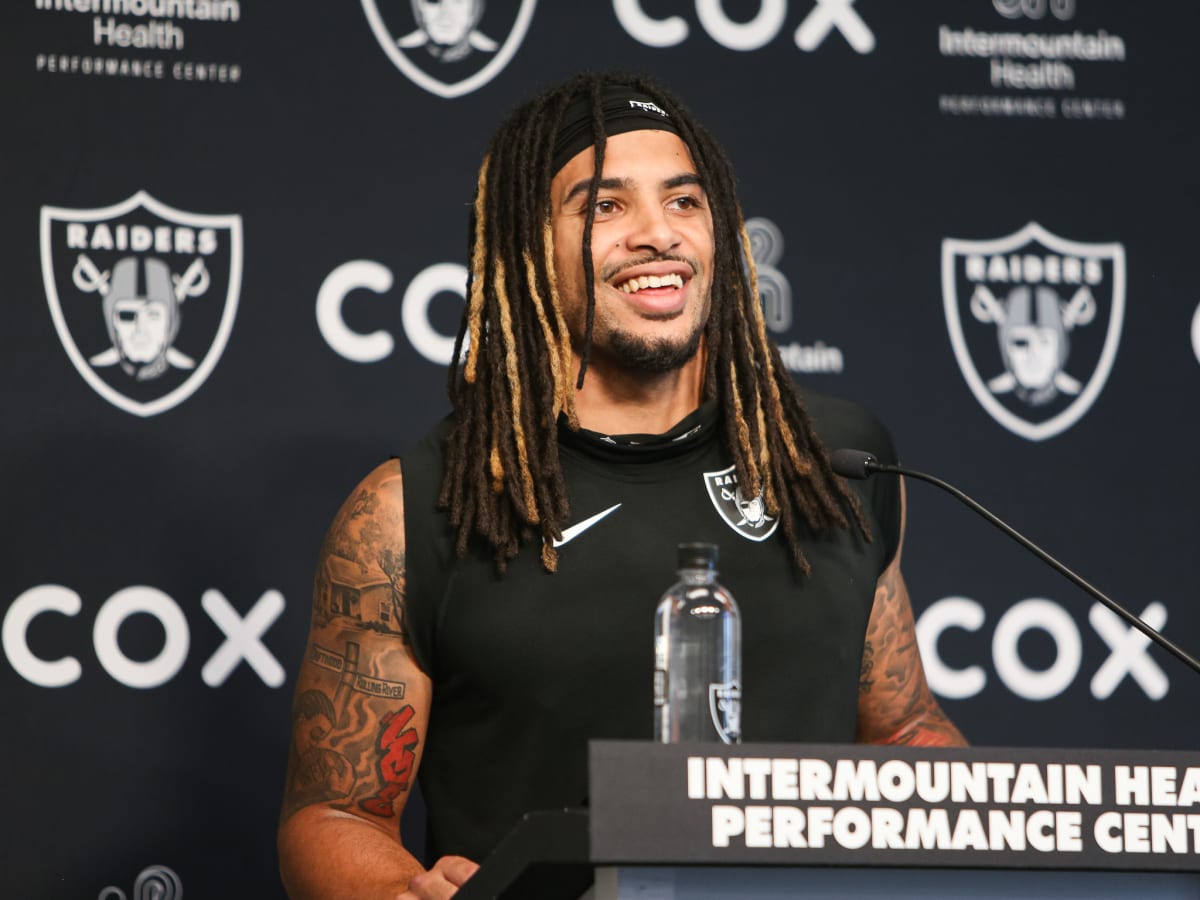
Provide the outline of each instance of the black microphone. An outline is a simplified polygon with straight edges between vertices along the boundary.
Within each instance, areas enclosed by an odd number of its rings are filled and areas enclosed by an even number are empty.
[[[864,479],[875,473],[902,475],[932,484],[951,494],[1109,609],[1123,620],[1200,674],[1200,662],[1131,612],[1109,597],[957,488],[942,480],[924,473],[895,465],[881,463],[870,453],[854,449],[838,449],[831,454],[830,459],[834,472],[846,478]]]

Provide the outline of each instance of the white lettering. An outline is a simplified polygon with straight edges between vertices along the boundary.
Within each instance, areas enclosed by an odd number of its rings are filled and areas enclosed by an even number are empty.
[[[742,760],[735,758],[725,760],[721,758],[706,758],[707,799],[744,799],[744,785],[742,773]]]
[[[864,799],[872,801],[880,800],[879,780],[875,762],[871,760],[861,760],[856,763],[850,760],[841,759],[836,762],[833,787],[833,798],[840,801],[849,799],[860,801]]]
[[[35,655],[27,644],[27,631],[32,620],[44,612],[55,612],[68,616],[76,616],[82,608],[81,598],[76,592],[58,585],[40,585],[23,592],[11,605],[5,615],[2,630],[2,644],[9,662],[18,673],[28,681],[41,687],[54,688],[66,686],[78,680],[81,673],[81,665],[75,657],[64,656],[54,660],[45,660]]]
[[[853,49],[860,54],[871,53],[875,46],[875,37],[861,17],[852,7],[855,0],[817,0],[817,6],[799,26],[794,37],[796,45],[808,53],[819,47],[834,28],[839,30]]]
[[[998,623],[993,639],[993,655],[998,676],[1015,694],[1030,700],[1045,700],[1057,696],[1070,684],[1078,671],[1082,655],[1082,644],[1079,632],[1070,616],[1057,604],[1040,598],[1032,598],[1016,604],[1007,611]],[[1031,629],[1041,629],[1052,637],[1056,646],[1055,662],[1048,669],[1039,672],[1028,668],[1019,656],[1017,646],[1022,634]]]
[[[1120,765],[1115,768],[1114,774],[1115,786],[1115,802],[1119,805],[1128,805],[1145,806],[1149,804],[1149,768],[1145,766],[1130,766]]]
[[[865,811],[857,807],[845,807],[838,810],[833,819],[833,836],[839,845],[848,849],[858,849],[866,845],[871,839],[871,818]]]
[[[745,827],[745,818],[741,810],[737,806],[721,805],[714,805],[712,809],[712,847],[728,847],[730,843],[730,838],[744,833]]]
[[[95,651],[102,666],[114,679],[127,686],[141,689],[161,686],[175,676],[186,659],[189,643],[189,633],[186,618],[173,599],[160,590],[145,586],[133,586],[117,592],[104,603],[97,614],[93,635]],[[127,618],[138,613],[148,614],[157,619],[164,629],[164,644],[156,657],[143,663],[128,658],[120,648],[117,638],[120,627]]]
[[[327,276],[318,291],[316,309],[318,327],[326,341],[335,351],[350,361],[362,363],[376,362],[390,355],[394,347],[394,340],[388,333],[378,330],[369,334],[360,334],[353,331],[346,324],[342,314],[342,306],[346,297],[352,290],[366,288],[380,294],[391,289],[393,281],[392,273],[384,265],[368,260],[355,260],[340,265]]]
[[[783,806],[773,808],[774,847],[786,847],[807,848],[807,843],[804,837],[805,817],[802,811],[794,807]]]
[[[226,636],[226,640],[210,658],[200,673],[206,685],[213,687],[221,686],[243,659],[259,676],[265,684],[271,687],[279,687],[285,682],[285,672],[280,663],[261,642],[261,637],[285,609],[285,600],[278,591],[270,590],[263,594],[243,619],[220,592],[211,589],[204,592],[201,599],[201,605]]]
[[[745,843],[747,847],[771,847],[773,843],[772,826],[773,820],[771,806],[748,806],[745,810],[744,819]]]
[[[825,838],[833,834],[833,809],[829,807],[810,807],[808,811],[808,840],[810,847],[819,848],[825,846]]]
[[[642,10],[639,0],[614,0],[614,10],[620,23],[629,34],[643,44],[653,47],[668,47],[677,45],[687,38],[689,31],[686,21],[681,16],[672,16],[659,20],[651,18]]]
[[[799,766],[800,798],[805,801],[811,801],[815,800],[828,801],[834,799],[829,787],[832,779],[832,768],[825,760],[809,759],[800,759]]]
[[[704,757],[687,757],[687,773],[688,795],[689,799],[705,799],[704,778]]]
[[[417,275],[410,284],[403,298],[401,312],[403,326],[410,342],[417,351],[428,360],[439,365],[448,365],[452,362],[456,337],[442,335],[433,328],[429,318],[429,308],[434,298],[441,293],[454,293],[464,300],[468,273],[463,265],[451,263],[441,263],[430,266]]]
[[[695,0],[695,11],[703,30],[716,42],[727,48],[738,51],[751,51],[763,47],[775,38],[783,28],[788,9],[787,0],[759,0],[757,11],[749,21],[739,22],[726,14],[724,0]],[[794,35],[796,46],[807,53],[816,50],[836,28],[854,50],[862,55],[873,51],[876,42],[875,37],[853,5],[856,0],[816,0],[815,6],[800,24]],[[647,14],[639,0],[613,0],[613,8],[619,23],[630,36],[644,45],[662,48],[676,46],[688,38],[691,31],[686,20],[677,14],[658,19]]]
[[[751,799],[768,799],[767,780],[771,770],[771,761],[764,758],[750,758],[743,761],[743,768],[745,776],[749,782],[749,795]]]
[[[986,675],[981,666],[973,665],[958,669],[949,667],[939,654],[937,645],[940,634],[953,626],[968,631],[977,631],[985,622],[985,612],[978,602],[964,597],[950,596],[935,602],[922,613],[916,625],[916,636],[928,684],[935,693],[951,699],[964,699],[978,694],[986,684]]]
[[[971,849],[978,850],[989,850],[988,838],[981,820],[978,811],[968,808],[960,812],[951,838],[950,849],[959,850]]]
[[[736,22],[727,16],[720,0],[696,0],[696,11],[702,27],[716,42],[729,49],[740,51],[751,51],[766,45],[776,36],[783,26],[787,11],[786,0],[760,0],[759,10],[750,21],[743,23]]]
[[[1150,638],[1134,627],[1128,626],[1111,610],[1097,603],[1089,611],[1089,622],[1111,650],[1110,656],[1096,672],[1091,681],[1091,693],[1098,699],[1108,699],[1128,673],[1152,700],[1160,700],[1168,693],[1169,682],[1165,673],[1149,655]],[[1144,609],[1140,617],[1145,624],[1160,632],[1167,620],[1167,610],[1161,603],[1153,602]]]
[[[878,772],[878,791],[887,800],[894,803],[903,803],[908,801],[913,795],[915,788],[915,775],[910,765],[900,760],[889,760],[880,766]]]
[[[771,772],[772,786],[772,798],[779,800],[799,800],[798,775],[799,767],[796,759],[773,759]]]
[[[189,652],[190,632],[186,618],[177,603],[165,593],[152,587],[134,586],[116,592],[99,607],[91,632],[97,659],[108,674],[122,684],[139,689],[158,687],[172,679],[180,670]],[[245,660],[268,687],[280,687],[285,681],[284,669],[261,641],[264,633],[281,615],[286,601],[275,589],[264,593],[243,619],[217,590],[207,590],[200,603],[216,625],[225,633],[226,639],[203,667],[201,677],[210,688],[222,685],[240,662]],[[84,606],[78,593],[59,585],[41,585],[25,591],[10,606],[3,620],[2,637],[4,652],[14,669],[26,680],[41,687],[56,688],[74,684],[82,675],[80,660],[70,655],[52,660],[41,658],[28,646],[27,633],[33,619],[48,611],[74,617]],[[164,629],[164,643],[155,658],[142,662],[131,660],[119,646],[118,635],[127,618],[140,613],[153,616]]]

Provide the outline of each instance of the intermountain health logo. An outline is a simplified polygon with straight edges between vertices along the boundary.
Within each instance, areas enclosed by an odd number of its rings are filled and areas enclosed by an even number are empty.
[[[225,349],[236,315],[242,277],[242,224],[240,215],[208,215],[175,210],[142,191],[121,202],[101,209],[74,209],[46,206],[41,209],[40,236],[43,277],[50,313],[68,356],[84,380],[105,399],[126,412],[145,417],[168,411],[192,395],[206,381]]]
[[[384,51],[401,72],[422,88],[443,98],[452,98],[471,93],[491,81],[508,64],[525,37],[536,6],[536,0],[522,0],[518,3],[476,0],[362,0],[363,8],[374,34]]]
[[[1118,349],[1126,300],[1126,263],[1124,246],[1118,243],[1086,243],[1062,238],[1032,222],[1012,235],[994,240],[975,241],[949,238],[942,243],[942,278],[944,307],[950,338],[960,369],[977,400],[999,423],[1017,435],[1036,441],[1056,436],[1075,424],[1090,408],[1105,385]]]

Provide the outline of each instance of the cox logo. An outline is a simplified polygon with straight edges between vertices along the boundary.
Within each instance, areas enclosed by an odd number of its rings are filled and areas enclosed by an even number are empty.
[[[695,12],[702,28],[716,42],[731,50],[750,51],[763,47],[777,36],[782,29],[788,13],[788,0],[760,0],[757,13],[747,22],[736,22],[726,14],[722,0],[695,0]],[[795,44],[803,51],[815,51],[835,29],[840,32],[854,50],[861,54],[871,53],[875,46],[874,35],[853,6],[856,0],[816,0],[816,7],[811,9],[794,33]],[[660,19],[653,18],[646,13],[639,0],[614,0],[613,7],[619,22],[630,35],[643,44],[654,47],[677,46],[689,37],[690,27],[683,17],[675,15]]]
[[[1200,361],[1200,305],[1198,305],[1193,317],[1191,328],[1191,336],[1193,349],[1198,361]]]
[[[991,650],[996,674],[1011,692],[1033,702],[1051,699],[1066,690],[1079,675],[1082,657],[1082,637],[1075,621],[1062,606],[1048,599],[1030,598],[1013,605],[999,619],[992,635]],[[932,604],[920,617],[915,630],[930,689],[949,699],[965,699],[983,691],[988,676],[979,664],[955,670],[945,663],[938,651],[938,640],[945,631],[956,628],[976,633],[987,620],[983,606],[966,597],[946,597]],[[1127,675],[1132,678],[1151,700],[1161,700],[1169,690],[1168,677],[1148,654],[1149,638],[1126,624],[1107,608],[1097,603],[1091,607],[1088,618],[1092,627],[1109,649],[1109,656],[1091,678],[1090,691],[1097,700],[1107,699]],[[1031,668],[1019,657],[1018,642],[1031,629],[1047,633],[1055,646],[1055,661],[1043,671]],[[1161,603],[1151,602],[1140,615],[1144,622],[1160,632],[1167,619],[1167,611]]]
[[[1023,17],[1036,20],[1041,19],[1049,12],[1056,18],[1063,21],[1073,18],[1076,8],[1076,0],[992,0],[995,10],[1007,18],[1014,19]]]
[[[368,260],[353,260],[337,267],[325,279],[318,292],[316,307],[317,324],[326,342],[340,355],[353,362],[366,363],[379,362],[394,351],[394,337],[383,329],[365,334],[350,329],[343,315],[344,301],[352,291],[366,289],[381,295],[391,290],[394,282],[392,271],[380,263]],[[440,262],[425,269],[408,284],[401,303],[401,323],[410,343],[425,358],[440,365],[448,365],[453,357],[455,334],[441,334],[432,324],[429,314],[433,300],[441,293],[453,293],[465,300],[465,290],[468,273],[464,265]]]
[[[115,593],[100,606],[92,627],[93,646],[101,666],[115,680],[131,688],[156,688],[171,680],[179,672],[189,654],[190,632],[187,619],[177,603],[168,594],[149,586],[130,586]],[[279,591],[267,590],[243,618],[220,592],[209,588],[202,594],[201,606],[226,638],[205,664],[200,675],[207,686],[217,687],[224,683],[240,662],[245,661],[269,687],[276,688],[284,683],[285,671],[278,661],[262,643],[260,638],[284,610],[285,601]],[[2,644],[10,665],[26,680],[41,687],[54,688],[71,685],[81,677],[82,665],[76,657],[66,656],[50,660],[35,655],[26,638],[32,621],[41,615],[51,613],[73,617],[79,614],[83,605],[79,593],[59,585],[40,585],[23,592],[8,609],[2,625]],[[154,658],[144,661],[129,659],[118,643],[118,631],[129,616],[146,613],[157,619],[164,632],[163,646]]]

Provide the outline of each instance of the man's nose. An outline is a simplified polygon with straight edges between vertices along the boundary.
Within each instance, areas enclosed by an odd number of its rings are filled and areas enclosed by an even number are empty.
[[[668,211],[657,203],[638,204],[630,218],[631,228],[626,237],[626,242],[630,250],[652,250],[658,253],[664,253],[677,247],[681,242],[681,237]]]

